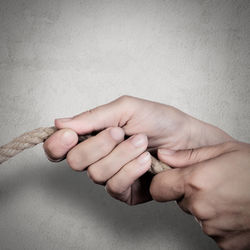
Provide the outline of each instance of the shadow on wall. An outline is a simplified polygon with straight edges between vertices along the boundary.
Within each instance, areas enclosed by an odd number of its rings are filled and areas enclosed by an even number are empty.
[[[121,237],[126,240],[131,238],[137,242],[142,242],[145,238],[150,236],[161,241],[160,246],[169,246],[169,235],[174,240],[179,240],[187,247],[184,249],[217,249],[211,239],[203,235],[198,225],[191,216],[184,214],[173,202],[167,204],[152,202],[131,207],[112,198],[107,194],[102,186],[94,185],[87,177],[85,172],[80,173],[72,171],[64,162],[46,166],[36,166],[30,172],[30,168],[26,170],[24,165],[22,172],[12,172],[10,177],[11,179],[11,186],[10,180],[2,179],[0,185],[6,190],[7,185],[9,195],[13,195],[23,188],[34,189],[38,189],[42,188],[47,198],[52,201],[52,205],[60,206],[60,204],[68,204],[72,210],[76,209],[79,217],[87,215],[93,217],[93,221],[101,222],[108,225],[109,230],[113,230],[117,242],[117,238]],[[4,202],[0,195],[0,203]]]

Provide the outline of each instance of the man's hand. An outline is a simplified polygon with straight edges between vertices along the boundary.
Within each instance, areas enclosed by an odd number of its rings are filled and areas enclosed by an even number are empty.
[[[159,150],[158,155],[161,161],[165,162],[176,168],[166,171],[155,176],[152,181],[150,191],[153,198],[158,201],[165,201],[176,200],[181,208],[185,211],[194,215],[200,224],[204,232],[215,240],[222,249],[250,249],[250,144],[235,142],[229,142],[221,144],[192,150],[184,150],[165,154],[164,150]]]
[[[141,99],[128,96],[123,96],[107,104],[103,105],[82,113],[72,118],[62,119],[56,119],[55,124],[60,130],[50,137],[44,144],[44,148],[50,160],[57,161],[64,159],[66,156],[68,162],[72,169],[80,171],[87,169],[89,177],[96,183],[106,185],[106,189],[112,196],[125,202],[131,205],[136,204],[150,200],[149,186],[151,179],[150,175],[145,174],[151,165],[149,154],[145,150],[153,151],[159,148],[166,148],[172,150],[186,149],[228,141],[233,139],[221,130],[215,127],[202,122],[170,106]],[[78,144],[77,134],[87,134],[95,131],[102,131],[95,136],[85,141]],[[132,137],[124,140],[124,135]]]

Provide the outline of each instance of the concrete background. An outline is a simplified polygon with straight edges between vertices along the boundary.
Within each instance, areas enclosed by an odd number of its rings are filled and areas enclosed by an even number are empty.
[[[23,132],[41,126],[51,126],[55,117],[70,116],[112,100],[122,95],[127,94],[173,105],[198,118],[217,125],[238,139],[250,142],[250,1],[206,1],[190,0],[166,1],[132,0],[128,1],[116,0],[73,0],[69,1],[53,0],[0,0],[0,145]],[[65,162],[54,164],[47,161],[40,146],[20,155],[1,166],[0,171],[0,249],[156,249],[217,249],[213,241],[204,235],[192,217],[185,214],[173,203],[159,204],[152,202],[134,207],[129,207],[109,197],[101,186],[94,185],[87,178],[85,173],[74,173]]]

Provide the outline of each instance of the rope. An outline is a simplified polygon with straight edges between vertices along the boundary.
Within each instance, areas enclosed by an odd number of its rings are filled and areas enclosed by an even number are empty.
[[[58,130],[54,127],[46,127],[44,128],[38,128],[33,130],[29,132],[27,132],[16,138],[10,142],[0,147],[0,164],[1,164],[26,149],[31,148],[37,145],[38,144],[42,143]],[[170,168],[170,167],[165,164],[161,162],[151,155],[151,163],[152,161],[150,172],[156,174]],[[86,135],[80,135],[79,138],[79,142],[83,141],[87,139],[93,135],[88,134]]]

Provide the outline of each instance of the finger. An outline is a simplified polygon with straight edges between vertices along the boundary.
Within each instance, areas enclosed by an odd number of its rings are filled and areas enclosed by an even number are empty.
[[[108,155],[99,161],[91,165],[88,169],[88,175],[95,183],[99,184],[103,184],[121,169],[125,165],[146,150],[148,144],[147,137],[143,134],[138,134],[133,136],[121,143]]]
[[[213,201],[213,197],[208,197],[206,194],[207,199],[205,201],[204,198],[204,193],[199,193],[195,192],[189,185],[188,191],[185,193],[185,197],[177,202],[177,203],[181,209],[187,213],[189,213],[196,217],[199,221],[207,221],[211,219],[211,218],[215,218],[216,214],[215,206],[212,201]]]
[[[124,138],[124,132],[122,128],[117,127],[113,127],[102,131],[95,136],[91,137],[88,139],[82,142],[76,146],[68,153],[67,157],[67,161],[71,168],[77,171],[81,171],[91,164],[99,160],[111,152],[115,146],[121,142]]]
[[[219,144],[212,146],[203,147],[195,149],[183,150],[176,151],[168,150],[164,148],[158,149],[158,158],[163,162],[173,167],[182,167],[187,166],[207,160],[217,157],[225,153],[231,152],[238,149],[238,142],[225,142],[227,143]]]
[[[245,249],[245,250],[249,249],[249,230],[244,230],[246,231],[234,232],[235,231],[230,232],[226,231],[225,235],[222,237],[215,237],[216,242],[221,249]]]
[[[64,159],[67,152],[77,144],[78,140],[78,136],[73,130],[67,129],[62,129],[58,131],[57,131],[46,140],[43,145],[44,150],[49,160],[52,161],[56,162],[61,160]]]
[[[114,175],[113,177],[108,180],[105,187],[107,192],[112,196],[119,199],[120,200],[126,201],[131,204],[132,200],[128,201],[132,196],[131,195],[131,191],[130,189],[132,185],[138,178],[144,174],[150,169],[151,163],[151,157],[149,152],[144,152],[144,153],[121,168],[119,172]]]
[[[164,170],[166,171],[160,173],[153,177],[150,187],[150,192],[153,199],[160,202],[176,200],[180,199],[184,196],[185,192],[185,180],[184,176],[186,175],[185,172],[187,172],[188,168],[184,169],[178,169]]]
[[[101,130],[108,127],[113,127],[117,126],[122,127],[127,121],[131,115],[130,110],[128,106],[130,105],[131,101],[129,97],[121,97],[109,103],[99,106],[95,108],[82,113],[72,118],[68,118],[58,119],[55,120],[55,126],[58,128],[70,128],[77,132],[78,134],[82,134],[91,133],[92,131],[96,131]]]
[[[196,220],[199,224],[203,232],[208,236],[214,238],[223,237],[225,234],[225,232],[219,228],[213,225],[210,225],[210,220],[206,220],[202,221],[197,219],[198,218],[195,218]]]
[[[213,227],[211,226],[221,229],[219,230],[228,231],[230,230],[235,231],[244,231],[245,225],[245,217],[241,218],[241,216],[233,216],[230,214],[222,213],[207,222],[207,225]]]

